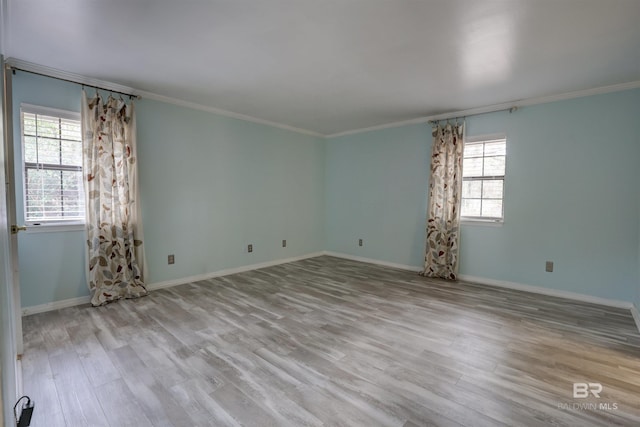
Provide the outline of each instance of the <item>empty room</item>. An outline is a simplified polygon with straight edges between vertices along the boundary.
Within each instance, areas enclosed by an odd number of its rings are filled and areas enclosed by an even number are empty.
[[[0,424],[6,427],[235,426],[640,426],[640,0],[330,0],[92,1],[0,0],[1,159],[0,214]]]

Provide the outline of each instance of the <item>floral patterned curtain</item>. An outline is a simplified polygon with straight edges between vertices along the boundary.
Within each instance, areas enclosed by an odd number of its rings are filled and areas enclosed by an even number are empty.
[[[460,206],[461,202],[463,144],[463,135],[464,125],[447,125],[434,127],[432,132],[433,140],[430,175],[426,249],[424,269],[420,275],[431,277],[436,277],[453,280],[457,280],[458,266]]]
[[[137,164],[135,137],[136,133],[134,105],[128,105],[121,99],[116,99],[111,96],[104,103],[99,94],[89,101],[83,89],[82,98],[83,165],[86,206],[86,221],[88,252],[88,285],[91,292],[91,305],[98,306],[123,298],[133,298],[146,295],[147,291],[143,282],[143,261],[142,230],[137,191]]]

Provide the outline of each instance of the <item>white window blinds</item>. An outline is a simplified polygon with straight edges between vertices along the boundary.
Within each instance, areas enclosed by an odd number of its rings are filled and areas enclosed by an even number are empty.
[[[41,108],[23,106],[22,111],[24,178],[25,221],[29,224],[52,222],[79,222],[84,220],[84,199],[82,177],[82,155],[81,126],[77,113],[62,112]]]
[[[462,219],[503,220],[503,195],[506,160],[506,139],[492,139],[490,140],[469,142],[465,143],[463,159],[463,181],[461,215]]]

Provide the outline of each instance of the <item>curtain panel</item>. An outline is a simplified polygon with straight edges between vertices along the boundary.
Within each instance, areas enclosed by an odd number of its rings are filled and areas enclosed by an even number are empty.
[[[427,233],[424,269],[420,275],[430,277],[435,277],[453,280],[457,280],[460,230],[460,214],[462,183],[462,162],[464,145],[463,141],[464,125],[454,124],[434,127],[432,132],[433,142],[430,171],[429,196],[427,219]]]
[[[111,96],[104,103],[99,94],[89,101],[83,89],[82,97],[83,167],[86,208],[86,226],[88,250],[88,285],[91,292],[91,305],[98,306],[123,298],[136,298],[147,294],[143,279],[144,256],[137,179],[136,131],[134,106]]]

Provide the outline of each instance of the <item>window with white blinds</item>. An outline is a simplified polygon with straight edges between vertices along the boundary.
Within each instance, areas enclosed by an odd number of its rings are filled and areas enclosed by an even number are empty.
[[[506,158],[506,138],[499,139],[475,140],[465,143],[463,159],[463,179],[461,213],[462,219],[492,221],[500,222],[503,218],[503,201]]]
[[[39,107],[23,105],[21,110],[23,147],[25,223],[32,224],[83,222],[85,216],[82,174],[82,149],[80,117],[78,113],[69,112]]]

